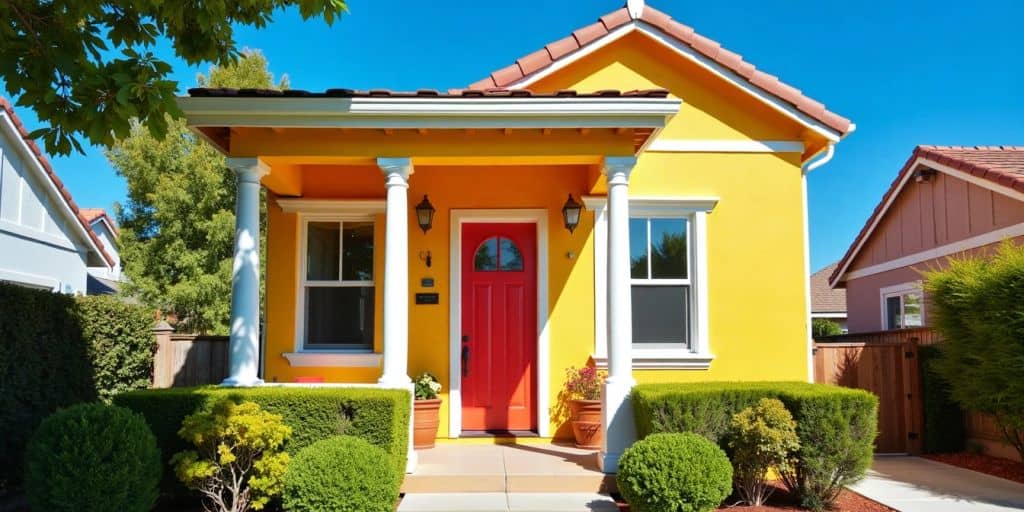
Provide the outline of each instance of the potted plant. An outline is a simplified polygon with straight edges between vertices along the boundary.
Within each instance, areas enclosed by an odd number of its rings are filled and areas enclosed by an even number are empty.
[[[414,408],[414,449],[426,449],[434,447],[439,423],[439,410],[442,400],[438,398],[438,394],[442,387],[437,378],[429,372],[424,372],[414,380],[415,393]]]
[[[581,368],[571,367],[566,370],[565,397],[569,400],[570,410],[570,418],[576,446],[580,448],[599,448],[602,440],[602,403],[600,399],[601,387],[605,377],[604,373],[593,367],[586,366]]]

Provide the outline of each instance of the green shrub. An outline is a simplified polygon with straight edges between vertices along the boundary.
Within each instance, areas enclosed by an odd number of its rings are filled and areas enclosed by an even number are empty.
[[[940,354],[931,366],[949,385],[953,399],[966,410],[991,415],[1008,443],[1024,458],[1024,377],[1024,314],[1024,247],[1006,241],[989,257],[971,257],[951,258],[945,268],[925,272],[925,287],[930,303],[929,318],[944,340],[939,346]]]
[[[933,345],[919,346],[918,351],[920,370],[923,411],[923,437],[922,441],[924,453],[952,453],[964,451],[967,436],[965,412],[952,398],[949,384],[939,376],[933,367],[933,361],[939,356],[939,348]]]
[[[742,500],[753,506],[760,506],[772,494],[774,487],[767,483],[768,470],[774,469],[781,473],[790,467],[790,457],[799,447],[799,440],[796,433],[796,423],[783,403],[777,399],[763,398],[755,406],[747,408],[733,416],[731,427],[728,437],[728,443],[734,468],[734,479],[737,493]]]
[[[722,445],[733,415],[765,398],[779,398],[797,421],[797,434],[801,446],[796,452],[791,470],[783,473],[783,480],[800,498],[805,507],[818,509],[828,506],[843,487],[860,479],[871,463],[874,440],[877,434],[878,398],[866,391],[826,385],[792,382],[704,382],[685,384],[646,384],[635,387],[632,396],[638,433],[641,437],[660,432],[693,432],[704,436]]]
[[[93,511],[148,512],[156,502],[161,472],[161,459],[154,437],[140,416],[126,409],[97,403],[76,405],[53,414],[43,421],[27,446],[25,480],[26,493],[33,510],[53,512],[89,512]]]
[[[197,490],[203,496],[205,509],[223,512],[243,512],[249,509],[262,510],[282,489],[282,479],[290,459],[282,447],[291,434],[291,428],[283,424],[280,416],[263,411],[257,403],[247,402],[236,404],[229,399],[222,399],[214,404],[211,412],[199,412],[185,418],[178,434],[196,448],[177,453],[171,460],[178,479],[191,489]]]
[[[815,339],[823,337],[841,335],[842,333],[842,329],[839,323],[833,320],[826,318],[812,318],[812,335]]]
[[[722,449],[702,436],[690,433],[676,434],[655,434],[635,443],[620,456],[616,481],[619,490],[634,512],[701,512],[713,510],[729,495],[732,487],[733,470],[726,455]]]
[[[152,331],[154,320],[152,313],[146,307],[126,303],[113,296],[85,296],[76,299],[84,339],[89,343],[94,383],[100,398],[108,401],[114,395],[122,392],[150,387],[157,341]]]
[[[283,502],[284,509],[290,512],[317,512],[329,510],[339,512],[392,512],[399,495],[400,475],[393,466],[380,463],[388,455],[382,450],[361,439],[349,436],[338,436],[319,441],[301,450],[290,465],[285,476]]]
[[[409,391],[343,387],[290,387],[230,388],[208,387],[140,390],[114,396],[114,403],[142,413],[151,427],[166,458],[189,447],[177,434],[185,417],[196,412],[209,411],[218,400],[230,397],[234,402],[253,401],[270,413],[281,415],[285,424],[292,428],[292,435],[285,447],[293,458],[299,450],[320,440],[343,434],[361,438],[385,450],[398,473],[404,473],[406,461],[411,400]],[[181,495],[185,489],[174,479],[165,482],[165,492],[174,495]]]
[[[0,391],[0,477],[0,495],[5,487],[19,486],[23,473],[24,450],[29,437],[45,417],[62,407],[95,400],[96,395],[89,358],[89,347],[83,336],[73,297],[33,289],[0,282]]]

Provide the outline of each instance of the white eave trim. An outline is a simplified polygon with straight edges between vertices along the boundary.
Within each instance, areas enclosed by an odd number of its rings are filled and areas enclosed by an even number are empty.
[[[828,126],[802,112],[786,102],[754,85],[736,73],[701,54],[687,45],[678,41],[652,25],[639,20],[634,20],[611,31],[597,40],[556,61],[547,67],[508,85],[507,88],[527,88],[532,84],[566,67],[588,55],[634,31],[640,32],[730,83],[779,112],[821,135],[831,142],[837,142],[857,128],[852,122],[846,134],[842,134]]]
[[[369,199],[365,200],[351,199],[316,199],[294,198],[279,198],[277,203],[285,213],[334,214],[352,214],[364,216],[385,213],[385,199]]]
[[[303,352],[290,352],[281,354],[289,361],[291,367],[349,367],[378,368],[382,360],[382,354],[371,353],[332,352],[324,351],[307,351]]]
[[[1018,235],[1011,234],[1016,227],[1021,225],[1011,226],[932,249],[847,273],[848,269],[883,219],[906,185],[914,176],[915,169],[921,165],[975,185],[1009,197],[1015,200],[1024,202],[1024,193],[934,161],[925,157],[918,157],[907,167],[907,171],[872,222],[836,275],[836,279],[828,282],[833,288],[846,280],[882,272],[926,260],[944,256]],[[982,242],[994,236],[1000,236],[995,233],[1002,233],[1002,237],[989,242]]]
[[[677,113],[682,102],[675,98],[628,97],[609,98],[571,97],[534,98],[384,97],[357,98],[217,97],[179,97],[177,101],[191,127],[230,127],[237,126],[291,128],[453,128],[663,128],[670,117]]]

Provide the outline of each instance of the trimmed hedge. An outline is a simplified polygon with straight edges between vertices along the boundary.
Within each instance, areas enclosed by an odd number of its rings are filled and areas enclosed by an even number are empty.
[[[348,435],[363,439],[383,449],[389,456],[398,474],[405,474],[411,399],[409,391],[347,387],[289,387],[227,388],[208,386],[204,387],[140,390],[114,396],[114,403],[141,413],[154,432],[166,463],[174,454],[190,448],[177,434],[185,417],[196,412],[209,410],[218,399],[228,398],[237,401],[253,401],[269,412],[281,415],[285,424],[294,430],[285,448],[293,457],[303,448],[321,440],[340,435]],[[165,486],[166,491],[177,495],[184,490],[176,481]]]
[[[867,391],[827,385],[793,382],[706,382],[681,384],[646,384],[635,387],[632,396],[638,434],[642,438],[655,433],[670,432],[691,432],[699,434],[725,447],[725,438],[733,415],[765,398],[777,398],[792,412],[801,446],[795,454],[796,462],[794,470],[783,476],[788,486],[798,493],[804,506],[815,509],[827,506],[841,487],[860,479],[871,463],[877,428],[878,398]]]
[[[7,486],[19,486],[22,476],[24,450],[29,437],[43,419],[58,409],[82,402],[94,401],[97,397],[89,356],[89,344],[83,336],[74,298],[46,291],[32,289],[0,282],[0,391],[0,462],[0,494]]]
[[[151,384],[157,343],[153,331],[154,317],[152,311],[141,305],[127,303],[114,296],[78,296],[76,304],[83,335],[89,344],[94,383],[99,397],[108,402],[116,394],[131,390],[148,388]]]
[[[923,453],[950,453],[962,451],[965,447],[967,437],[965,411],[952,399],[950,385],[932,368],[932,362],[940,356],[940,349],[935,345],[919,346],[918,352],[920,368],[922,400],[923,404]]]
[[[633,512],[707,512],[715,509],[732,491],[733,469],[728,458],[721,448],[702,436],[691,433],[659,433],[646,437],[625,450],[620,459],[616,479],[618,488]]]
[[[33,510],[53,512],[90,512],[95,511],[148,512],[156,502],[161,474],[161,458],[155,439],[141,416],[126,409],[98,403],[79,404],[55,413],[43,421],[27,446],[25,487],[26,493]]]
[[[289,465],[284,478],[283,508],[291,512],[317,512],[324,511],[347,512],[392,512],[398,499],[402,477],[393,467],[379,463],[387,454],[382,450],[361,439],[349,436],[338,436],[319,441],[301,450]]]

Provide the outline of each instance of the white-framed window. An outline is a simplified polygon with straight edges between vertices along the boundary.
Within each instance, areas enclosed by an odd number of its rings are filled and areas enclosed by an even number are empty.
[[[374,222],[372,218],[359,219],[318,215],[302,217],[301,255],[299,276],[298,319],[298,337],[297,348],[304,351],[330,350],[337,351],[371,352],[373,348],[375,317],[374,246]]]
[[[924,301],[921,282],[913,282],[882,288],[880,292],[881,298],[881,311],[884,328],[888,330],[918,327],[924,326]]]
[[[707,216],[717,203],[718,198],[668,197],[651,198],[631,197],[630,202],[630,227],[631,291],[633,322],[633,367],[647,369],[707,369],[713,358],[709,348],[707,273]],[[595,249],[595,345],[593,357],[599,367],[607,364],[607,197],[584,197],[586,205],[595,215],[594,245]]]

